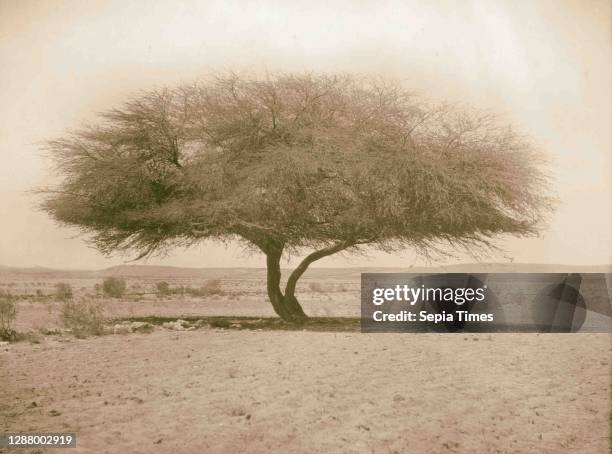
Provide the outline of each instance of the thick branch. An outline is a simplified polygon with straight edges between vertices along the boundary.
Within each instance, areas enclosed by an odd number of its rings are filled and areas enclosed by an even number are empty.
[[[292,297],[294,294],[297,282],[307,269],[311,263],[325,257],[336,253],[355,245],[356,243],[345,241],[314,252],[304,258],[300,264],[294,270],[289,277],[286,285],[285,294],[286,297]]]

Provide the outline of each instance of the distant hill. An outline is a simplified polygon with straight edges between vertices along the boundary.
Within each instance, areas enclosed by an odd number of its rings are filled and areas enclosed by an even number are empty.
[[[129,278],[168,279],[186,279],[190,278],[209,279],[259,279],[265,276],[265,268],[189,268],[166,266],[142,265],[121,265],[99,270],[63,270],[41,267],[33,267],[21,268],[4,266],[0,265],[0,276],[5,278],[10,277],[50,278],[83,279],[101,278],[112,276]],[[304,277],[312,279],[322,278],[344,280],[358,280],[361,273],[367,272],[428,273],[451,273],[456,272],[463,273],[467,272],[476,273],[535,273],[558,272],[591,273],[612,273],[612,265],[575,266],[571,265],[549,264],[495,263],[472,263],[443,266],[429,267],[382,268],[355,267],[339,268],[310,268]]]

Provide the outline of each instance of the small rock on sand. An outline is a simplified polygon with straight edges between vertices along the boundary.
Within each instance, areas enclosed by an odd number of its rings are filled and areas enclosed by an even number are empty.
[[[165,322],[162,326],[167,329],[178,331],[190,331],[196,329],[196,327],[191,325],[190,322],[186,321],[187,320],[178,319],[178,320],[171,322]]]
[[[154,326],[152,324],[145,322],[126,322],[119,324],[115,324],[113,328],[113,334],[126,334],[135,332],[142,333],[150,333],[154,330]]]

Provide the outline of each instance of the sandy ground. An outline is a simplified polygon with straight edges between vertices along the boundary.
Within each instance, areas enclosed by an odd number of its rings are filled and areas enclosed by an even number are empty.
[[[246,295],[238,295],[232,294],[200,298],[196,297],[175,297],[157,298],[151,295],[141,301],[105,299],[98,301],[103,308],[105,316],[109,318],[122,318],[156,316],[163,317],[226,316],[277,317],[267,299],[264,289]],[[307,313],[313,317],[360,317],[359,288],[354,284],[348,291],[331,293],[302,291],[300,301]],[[62,328],[62,323],[60,317],[61,303],[54,301],[37,301],[19,300],[18,305],[18,313],[13,328],[21,332],[32,330]]]
[[[42,336],[40,345],[23,342],[0,347],[0,431],[77,432],[77,449],[69,452],[104,453],[362,452],[435,453],[608,453],[612,341],[610,334],[481,334],[378,334],[202,329],[189,332],[170,331],[159,327],[151,334],[108,335],[80,340],[69,336]],[[261,279],[222,279],[224,294],[201,298],[177,297],[161,298],[148,294],[142,297],[102,301],[107,317],[170,316],[273,316]],[[359,316],[359,282],[342,275],[320,281],[303,281],[299,293],[306,312],[313,316]],[[61,327],[59,303],[53,300],[19,300],[15,329],[23,331]],[[5,281],[13,289],[43,288],[46,294],[54,290],[55,280],[40,282]],[[89,295],[97,281],[71,280],[77,295]],[[154,281],[129,280],[130,287],[151,292]],[[196,288],[207,281],[184,281]]]
[[[218,330],[206,329],[183,333],[159,329],[151,334],[111,335],[81,340],[48,336],[39,346],[21,342],[0,349],[0,431],[72,431],[78,433],[77,452],[149,453],[154,452],[192,453],[199,452],[360,452],[563,453],[605,453],[609,445],[610,335],[604,334],[542,335],[526,334],[469,335],[461,334],[380,334]]]

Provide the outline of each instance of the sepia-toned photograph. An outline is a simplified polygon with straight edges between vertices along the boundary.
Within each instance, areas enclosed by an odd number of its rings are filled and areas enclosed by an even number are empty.
[[[0,0],[0,452],[5,453],[604,453],[612,452],[612,5],[609,0],[310,0]]]

